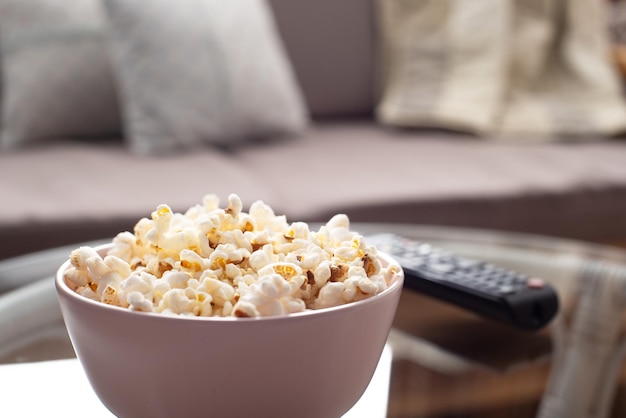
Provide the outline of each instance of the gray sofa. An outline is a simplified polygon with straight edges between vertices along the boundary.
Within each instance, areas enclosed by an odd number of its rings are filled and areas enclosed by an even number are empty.
[[[204,194],[215,193],[224,199],[231,191],[240,195],[246,205],[260,198],[291,220],[324,221],[337,212],[347,213],[353,221],[435,224],[527,232],[605,242],[626,237],[626,143],[616,138],[579,142],[514,143],[483,140],[478,136],[433,129],[396,129],[380,125],[373,114],[377,100],[376,44],[374,6],[365,0],[316,1],[271,0],[276,20],[312,118],[311,126],[296,140],[262,141],[230,149],[208,147],[166,156],[138,156],[130,153],[121,138],[91,141],[71,137],[0,153],[0,259],[50,247],[108,237],[132,227],[139,218],[148,215],[161,202],[179,211],[199,202]]]

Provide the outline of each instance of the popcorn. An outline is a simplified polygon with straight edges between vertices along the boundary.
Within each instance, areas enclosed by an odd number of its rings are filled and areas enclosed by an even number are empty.
[[[79,294],[90,299],[140,312],[154,312],[168,315],[252,317],[286,315],[312,309],[320,309],[345,304],[374,296],[385,290],[400,269],[399,265],[381,266],[376,248],[367,245],[363,237],[350,229],[350,219],[344,214],[335,215],[317,231],[311,231],[308,224],[301,222],[288,223],[286,217],[275,215],[273,209],[261,201],[254,202],[246,214],[240,197],[231,193],[225,208],[220,208],[217,196],[209,194],[183,214],[174,212],[165,204],[159,205],[149,218],[139,219],[132,232],[121,232],[113,240],[107,255],[102,257],[91,247],[79,247],[70,254],[71,266],[64,275],[68,285]]]

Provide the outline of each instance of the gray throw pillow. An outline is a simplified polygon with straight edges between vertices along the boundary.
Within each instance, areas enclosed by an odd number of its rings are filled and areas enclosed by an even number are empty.
[[[308,110],[277,30],[271,10],[263,0],[104,0],[105,7],[108,12],[113,60],[119,78],[126,133],[134,152],[142,154],[154,154],[194,147],[203,144],[230,145],[257,138],[272,138],[298,134],[307,126],[309,119]]]
[[[70,1],[66,0],[0,0],[0,61],[3,80],[2,87],[1,121],[2,132],[0,143],[2,149],[16,148],[27,144],[54,138],[81,138],[119,136],[121,129],[120,113],[106,40],[103,32],[104,16],[99,0]]]

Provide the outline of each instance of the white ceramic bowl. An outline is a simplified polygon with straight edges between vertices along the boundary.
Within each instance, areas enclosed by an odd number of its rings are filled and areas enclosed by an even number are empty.
[[[253,318],[228,318],[174,317],[151,313],[140,313],[90,300],[75,293],[65,284],[64,273],[70,266],[68,261],[59,268],[56,278],[56,287],[64,320],[76,353],[97,396],[110,411],[121,418],[196,417],[340,417],[358,401],[371,380],[390,330],[402,288],[403,274],[398,274],[388,289],[375,297],[341,306],[279,317]],[[386,264],[391,260],[383,253],[380,260]],[[102,246],[97,250],[103,255],[109,246]]]

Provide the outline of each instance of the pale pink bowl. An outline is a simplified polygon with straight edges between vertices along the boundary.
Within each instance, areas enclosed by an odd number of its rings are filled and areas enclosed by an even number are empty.
[[[389,288],[380,295],[343,306],[281,317],[259,318],[185,318],[135,312],[93,301],[76,294],[65,283],[64,272],[70,265],[66,261],[57,272],[56,285],[63,316],[76,353],[97,396],[112,413],[122,418],[195,417],[340,417],[358,401],[371,380],[390,330],[402,288],[403,274],[398,274]],[[381,255],[383,263],[391,262],[387,255]],[[97,248],[102,253],[107,252],[108,246]],[[70,397],[73,388],[67,388]]]

